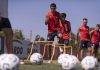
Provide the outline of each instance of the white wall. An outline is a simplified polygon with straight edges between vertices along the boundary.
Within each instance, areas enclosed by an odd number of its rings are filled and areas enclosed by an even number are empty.
[[[0,0],[0,15],[4,17],[8,17],[8,0]]]

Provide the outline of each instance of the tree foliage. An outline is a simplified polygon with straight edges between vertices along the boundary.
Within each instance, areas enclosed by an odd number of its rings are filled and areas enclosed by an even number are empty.
[[[22,32],[22,30],[15,30],[14,33],[14,39],[17,39],[24,40],[25,38]]]

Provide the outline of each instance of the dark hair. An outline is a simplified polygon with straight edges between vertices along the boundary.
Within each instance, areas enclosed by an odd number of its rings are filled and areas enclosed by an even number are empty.
[[[66,13],[61,13],[61,16],[65,18],[66,18]]]
[[[100,28],[100,24],[98,24],[95,26]]]
[[[50,5],[50,9],[51,7],[55,7],[56,9],[56,4],[55,3],[51,3]]]
[[[83,18],[83,20],[89,20],[87,18]]]

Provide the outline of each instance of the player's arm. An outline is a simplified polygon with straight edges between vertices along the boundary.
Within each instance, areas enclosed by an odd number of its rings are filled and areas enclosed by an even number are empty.
[[[45,20],[45,25],[47,25],[50,19],[48,15],[46,15]]]
[[[94,32],[94,29],[90,31],[90,28],[88,26],[89,31],[90,41],[92,37],[92,36]]]
[[[70,39],[68,40],[72,41],[72,33],[70,31],[69,35],[70,33]]]
[[[91,40],[94,30],[92,30],[88,33],[90,34],[90,38]]]
[[[99,32],[99,48],[100,46],[100,30]]]
[[[100,45],[100,23],[99,25],[99,47]]]
[[[69,21],[69,28],[70,36],[70,40],[72,40],[71,29],[71,23]]]
[[[71,23],[69,21],[68,26],[69,30],[68,28],[69,32],[71,32]]]

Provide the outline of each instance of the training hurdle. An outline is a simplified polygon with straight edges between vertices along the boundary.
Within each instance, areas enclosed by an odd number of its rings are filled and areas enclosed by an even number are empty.
[[[69,48],[71,48],[71,56],[72,54],[72,46],[67,46],[64,44],[62,44],[54,43],[53,51],[52,54],[50,62],[51,64],[55,53],[55,49],[58,48],[64,48],[64,52],[62,53],[66,53],[66,49]]]
[[[29,61],[30,56],[32,55],[32,51],[34,47],[34,44],[37,43],[44,43],[44,45],[45,43],[44,48],[42,56],[43,54],[43,58],[46,52],[44,51],[46,51],[46,47],[51,47],[52,45],[53,48],[53,52],[52,50],[51,56],[50,63],[52,63],[55,52],[55,49],[58,48],[63,48],[64,50],[63,54],[64,53],[66,53],[66,49],[69,48],[71,48],[71,55],[72,53],[72,46],[67,46],[64,44],[60,44],[56,43],[53,41],[33,41],[32,44],[31,50],[26,61]]]
[[[55,43],[53,42],[55,41],[33,41],[32,44],[31,50],[28,56],[27,61],[29,61],[29,59],[32,53],[33,47],[34,49],[34,44],[37,43],[47,43],[45,46],[46,47],[48,45],[49,46],[50,45],[54,45],[51,43]],[[45,50],[46,48],[45,49],[44,47],[43,56],[44,58]],[[48,44],[49,43],[50,43],[52,44]]]

